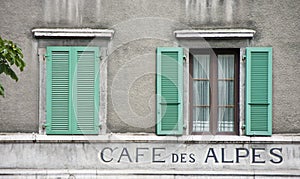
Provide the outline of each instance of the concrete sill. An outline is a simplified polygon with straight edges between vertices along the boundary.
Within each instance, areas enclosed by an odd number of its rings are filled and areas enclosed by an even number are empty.
[[[256,32],[255,30],[247,29],[206,29],[202,30],[180,30],[174,31],[175,37],[178,38],[253,38],[253,37]]]
[[[110,40],[113,36],[114,32],[113,30],[105,29],[92,29],[88,28],[82,29],[76,29],[58,28],[37,28],[32,30],[33,35],[37,38],[40,37],[87,37],[92,38],[90,37],[105,38],[110,38]]]
[[[31,134],[25,133],[27,134],[0,134],[0,143],[31,142],[41,142],[39,143],[48,142],[54,142],[52,143],[61,142],[85,142],[108,143],[128,142],[145,143],[163,143],[167,142],[172,143],[231,143],[235,144],[242,143],[247,143],[270,144],[275,143],[296,144],[300,144],[300,135],[274,135],[270,137],[257,137],[239,136],[217,135],[219,136],[207,135],[198,135],[176,136],[157,136],[153,134],[142,135],[136,134],[110,134],[94,136],[86,135],[49,135]]]
[[[208,176],[243,176],[243,177],[247,176],[251,177],[255,176],[272,177],[282,177],[286,176],[295,177],[299,177],[300,175],[298,170],[266,170],[262,171],[256,170],[228,170],[224,169],[219,171],[217,170],[156,170],[150,169],[146,170],[130,169],[123,170],[109,169],[0,169],[0,175],[7,175],[5,176],[13,175],[15,176],[20,175],[24,175],[31,176],[29,175],[44,176],[50,176],[48,177],[58,176],[66,178],[70,175],[74,175],[91,177],[96,175],[105,176],[115,176],[116,178],[124,176],[128,176],[132,175],[137,176],[141,175],[144,176],[148,175],[153,177],[158,175],[163,176],[181,175]]]

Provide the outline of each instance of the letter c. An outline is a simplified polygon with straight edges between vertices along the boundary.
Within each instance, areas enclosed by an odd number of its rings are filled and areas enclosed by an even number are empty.
[[[111,157],[111,158],[106,160],[104,157],[105,153],[104,155],[105,150],[109,150],[110,151],[110,155],[112,155],[113,151],[113,149],[109,147],[106,147],[102,149],[100,156],[102,161],[108,163],[106,162],[110,162],[114,159]]]

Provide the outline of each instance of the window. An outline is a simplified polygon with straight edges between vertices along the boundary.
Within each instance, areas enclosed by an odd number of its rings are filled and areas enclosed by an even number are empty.
[[[253,136],[257,135],[268,136],[272,135],[272,47],[246,47],[246,64],[240,60],[240,49],[189,49],[189,67],[184,60],[183,48],[177,47],[157,47],[156,72],[156,89],[157,135],[180,135],[184,134],[184,121],[188,121],[191,134],[237,134],[240,127],[238,117],[240,114],[240,109],[244,110],[245,116],[245,134]],[[239,93],[240,89],[239,85],[241,77],[240,73],[239,66],[245,66],[246,71],[242,72],[246,78],[245,83],[246,88],[244,92]],[[184,68],[190,67],[188,73],[190,80],[183,81],[185,75]],[[245,108],[241,108],[239,101],[241,95],[243,99],[245,93]],[[189,105],[185,96],[189,96],[190,101]],[[184,116],[189,116],[189,119],[184,119]]]
[[[47,134],[98,134],[99,125],[98,127],[99,104],[99,48],[95,47],[73,47],[51,46],[47,48],[47,52],[46,56],[47,62],[46,66],[47,72],[47,87],[46,94],[47,92],[46,104],[47,112],[46,116],[47,120],[46,129]]]
[[[238,112],[239,90],[239,49],[190,49],[190,96],[191,100],[190,113],[190,131],[194,134],[206,133],[213,134],[235,134],[237,131]]]

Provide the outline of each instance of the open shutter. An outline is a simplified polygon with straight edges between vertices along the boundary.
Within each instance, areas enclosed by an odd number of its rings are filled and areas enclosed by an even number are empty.
[[[250,47],[246,49],[246,68],[247,72],[246,77],[246,135],[272,135],[272,48],[270,47],[265,48],[255,47]]]
[[[183,130],[183,103],[182,105],[183,98],[182,94],[183,90],[183,48],[161,47],[157,49],[157,77],[156,81],[157,83],[157,87],[156,91],[157,95],[156,103],[157,109],[157,135],[181,135]]]
[[[70,70],[70,66],[69,62],[70,62],[71,53],[70,48],[66,47],[47,47],[47,96],[46,100],[47,104],[47,126],[46,130],[47,134],[71,134],[71,122],[69,119],[71,109],[70,100],[70,74],[71,76]]]
[[[72,99],[74,108],[73,109],[73,134],[98,134],[99,124],[98,125],[99,97],[99,49],[95,47],[73,47],[73,54],[74,56],[73,61],[75,62],[73,68],[72,66],[74,72],[73,76],[73,94]]]

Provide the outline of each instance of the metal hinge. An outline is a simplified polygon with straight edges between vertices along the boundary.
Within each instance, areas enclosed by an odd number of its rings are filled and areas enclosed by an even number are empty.
[[[50,124],[48,123],[46,123],[42,125],[42,128],[45,129],[45,128],[50,126]]]
[[[242,57],[242,61],[245,62],[246,60],[246,55],[243,55]]]
[[[183,55],[183,62],[186,62],[186,55]]]
[[[45,61],[47,57],[48,57],[50,56],[46,54],[46,55],[43,56],[43,60]]]

